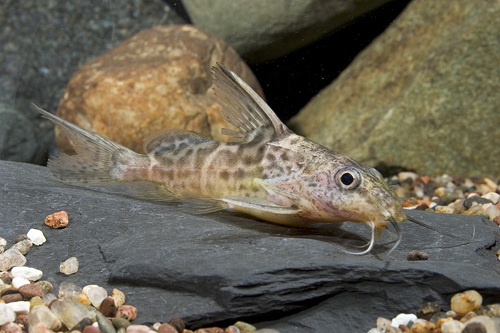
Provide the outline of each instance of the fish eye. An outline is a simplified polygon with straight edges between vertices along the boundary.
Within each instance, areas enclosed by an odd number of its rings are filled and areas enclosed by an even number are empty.
[[[334,179],[338,186],[342,188],[347,190],[351,190],[357,188],[361,183],[362,178],[361,174],[357,168],[351,167],[343,167],[338,170],[335,174]]]

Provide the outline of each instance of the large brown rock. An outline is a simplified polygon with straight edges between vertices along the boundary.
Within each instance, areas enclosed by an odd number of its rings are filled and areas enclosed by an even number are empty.
[[[212,89],[211,67],[218,62],[222,63],[239,75],[262,96],[261,88],[253,74],[234,50],[217,36],[189,25],[173,25],[166,27],[162,26],[143,31],[128,39],[114,49],[90,61],[74,73],[60,102],[57,112],[59,116],[85,129],[96,132],[138,152],[143,152],[143,140],[154,131],[166,128],[187,129],[217,140],[226,139],[220,133],[221,127],[228,127],[219,115],[220,105],[216,103]],[[60,149],[66,151],[71,147],[63,134],[56,129],[56,138]]]
[[[381,162],[391,165],[399,165],[429,174],[447,173],[459,176],[491,175],[498,177],[500,149],[499,141],[500,117],[500,17],[500,1],[460,0],[444,1],[416,0],[411,2],[400,17],[380,36],[354,60],[352,64],[330,85],[317,96],[290,122],[290,126],[312,139],[370,165],[376,165]]]

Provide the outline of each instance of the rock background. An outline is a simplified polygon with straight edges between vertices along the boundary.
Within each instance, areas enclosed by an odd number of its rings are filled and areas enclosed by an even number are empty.
[[[221,128],[230,128],[219,114],[221,108],[214,95],[211,68],[218,62],[231,69],[263,97],[262,90],[256,78],[248,67],[228,44],[213,34],[190,25],[172,25],[157,27],[142,31],[129,38],[112,50],[89,61],[73,74],[57,109],[57,115],[87,130],[94,131],[139,153],[144,153],[143,148],[146,138],[156,131],[168,128],[186,129],[211,139],[226,141],[228,137],[221,134]],[[59,150],[71,150],[71,146],[63,133],[55,129]]]
[[[403,239],[399,247],[387,258],[386,254],[390,246],[386,235],[372,253],[361,257],[344,253],[363,242],[370,233],[364,225],[347,223],[340,227],[333,225],[317,225],[304,228],[289,228],[258,221],[243,215],[228,212],[206,215],[189,215],[172,206],[139,201],[97,189],[64,185],[53,179],[46,168],[20,163],[0,161],[0,236],[6,239],[10,246],[17,235],[24,234],[31,228],[42,229],[48,241],[44,245],[32,248],[27,256],[27,266],[42,269],[44,277],[57,286],[65,280],[82,286],[94,283],[107,289],[118,288],[126,294],[127,303],[137,307],[140,313],[134,323],[150,323],[168,321],[174,316],[183,318],[192,327],[216,324],[232,324],[238,319],[288,333],[331,332],[333,325],[338,332],[364,332],[375,326],[376,318],[382,316],[390,318],[401,312],[413,312],[427,302],[436,300],[447,310],[453,293],[472,288],[478,290],[484,298],[484,304],[500,303],[500,270],[496,254],[500,238],[498,226],[493,222],[476,217],[411,211],[411,216],[462,238],[469,238],[474,224],[477,231],[473,243],[457,246],[461,242],[407,222],[402,223]],[[69,225],[63,229],[51,229],[44,224],[45,216],[64,209],[69,215]],[[59,273],[59,263],[74,255],[80,262],[79,272],[69,277]],[[413,249],[422,250],[430,255],[427,261],[406,261],[406,254]]]
[[[500,68],[499,64],[500,44],[500,1],[471,1],[459,0],[440,2],[429,0],[416,0],[411,3],[394,23],[366,49],[358,55],[354,61],[333,83],[318,94],[290,123],[295,130],[311,139],[350,156],[364,163],[374,166],[380,163],[405,167],[424,174],[437,175],[445,173],[457,176],[497,176],[500,171],[497,157],[500,153],[499,138],[500,118],[497,113],[500,108]]]
[[[184,5],[193,23],[197,26],[214,33],[230,44],[248,63],[257,63],[278,58],[321,38],[338,29],[362,15],[391,0],[350,1],[340,0],[278,0],[270,2],[265,0],[208,1],[200,0],[183,0]]]

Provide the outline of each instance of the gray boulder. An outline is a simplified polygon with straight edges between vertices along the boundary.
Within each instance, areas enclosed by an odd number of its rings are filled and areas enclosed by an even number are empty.
[[[288,0],[266,1],[260,0],[214,1],[182,0],[193,23],[199,27],[215,33],[238,51],[243,58],[250,63],[257,63],[280,57],[319,39],[340,28],[360,16],[390,1],[388,0],[354,1],[336,0]]]
[[[372,166],[382,163],[413,169],[420,173],[435,175],[446,173],[458,176],[498,176],[498,156],[500,152],[498,141],[500,98],[500,67],[498,63],[500,31],[500,2],[493,2],[458,0],[448,1],[416,0],[411,2],[397,20],[381,35],[374,40],[333,83],[318,94],[289,124],[298,132],[318,142]]]
[[[229,324],[241,318],[262,327],[276,328],[282,332],[361,332],[373,327],[378,316],[392,317],[401,312],[413,312],[427,301],[436,300],[446,308],[452,295],[462,290],[474,288],[480,291],[487,303],[499,298],[500,286],[500,272],[494,244],[500,240],[498,228],[493,222],[474,217],[418,212],[409,212],[413,217],[463,238],[469,238],[474,224],[477,233],[473,242],[453,247],[463,242],[449,238],[407,222],[402,225],[403,241],[393,253],[386,257],[390,239],[386,236],[371,255],[357,256],[344,253],[367,239],[368,227],[348,222],[341,227],[333,225],[317,225],[305,228],[289,228],[258,221],[245,215],[226,212],[202,216],[185,213],[171,205],[150,203],[114,193],[118,190],[68,186],[55,181],[46,168],[20,163],[0,161],[0,236],[7,239],[10,245],[17,235],[24,234],[31,228],[42,229],[47,239],[44,245],[32,248],[27,257],[27,266],[41,269],[46,279],[57,285],[66,280],[82,286],[93,282],[110,290],[117,287],[127,295],[126,303],[138,307],[139,315],[134,323],[149,323],[169,321],[174,316],[183,318],[191,328],[204,325]],[[45,216],[60,210],[68,211],[70,222],[65,229],[51,229],[43,224]],[[75,274],[67,277],[58,272],[59,263],[74,255],[80,262],[80,270]],[[429,253],[428,261],[406,261],[407,252],[416,249]]]

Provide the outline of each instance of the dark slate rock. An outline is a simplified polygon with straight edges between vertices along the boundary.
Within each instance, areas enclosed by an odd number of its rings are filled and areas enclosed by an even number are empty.
[[[150,203],[90,188],[68,186],[55,181],[46,168],[25,164],[0,161],[0,234],[11,243],[16,236],[34,227],[43,230],[47,239],[44,245],[32,248],[27,257],[27,265],[44,270],[44,277],[57,286],[63,281],[70,281],[82,286],[95,282],[107,289],[118,288],[127,295],[126,303],[138,307],[139,313],[134,323],[168,322],[172,317],[181,317],[191,328],[203,325],[228,324],[242,318],[261,327],[275,328],[283,332],[327,332],[333,323],[340,332],[365,331],[374,326],[377,316],[391,317],[401,312],[413,312],[430,301],[436,301],[447,309],[452,294],[465,289],[475,288],[482,294],[486,303],[499,302],[500,270],[495,253],[495,243],[500,237],[497,226],[492,222],[475,217],[441,214],[418,211],[408,213],[413,217],[463,238],[469,238],[474,224],[476,229],[475,242],[459,246],[461,241],[449,238],[407,222],[402,225],[403,240],[398,248],[387,257],[387,235],[371,255],[357,256],[344,253],[369,234],[366,226],[347,222],[340,228],[333,225],[320,225],[303,228],[289,228],[257,221],[244,215],[225,212],[202,216],[184,213],[175,206]],[[45,216],[59,210],[66,210],[71,221],[65,229],[51,229],[43,224]],[[74,255],[80,260],[80,270],[75,274],[67,277],[58,272],[59,263]],[[424,250],[430,257],[425,261],[407,261],[406,256],[410,250]]]

